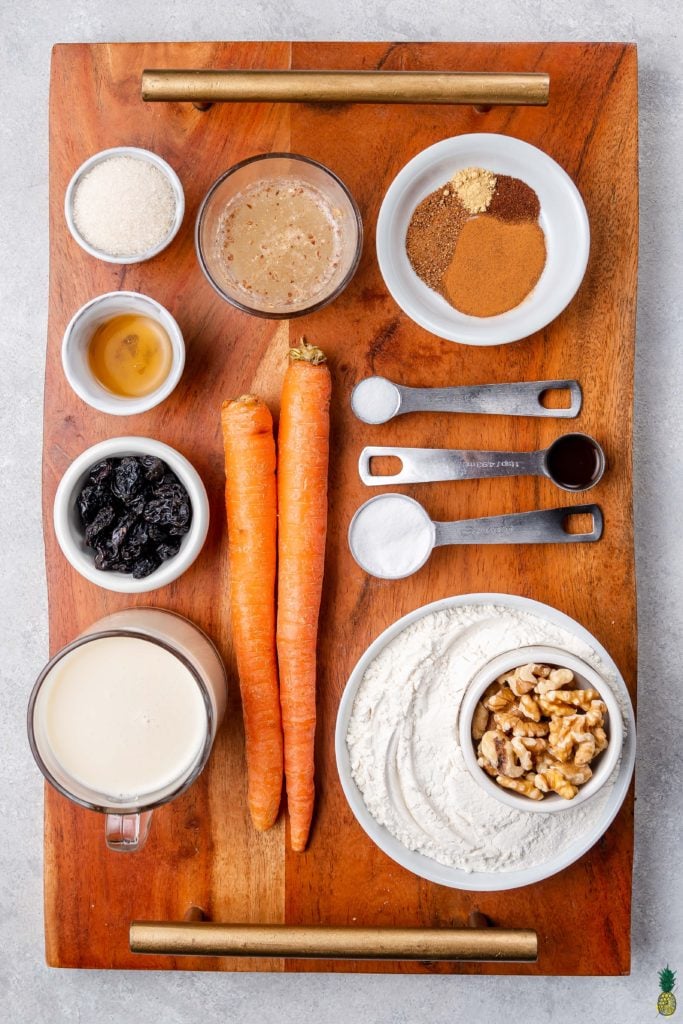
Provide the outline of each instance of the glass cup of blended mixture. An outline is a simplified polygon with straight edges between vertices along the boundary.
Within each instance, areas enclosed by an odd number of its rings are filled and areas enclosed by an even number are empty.
[[[114,613],[99,620],[54,656],[40,674],[31,694],[28,711],[29,744],[38,765],[48,782],[71,801],[105,815],[105,840],[111,850],[134,851],[141,848],[147,838],[153,809],[175,798],[192,784],[206,765],[226,705],[227,687],[224,665],[212,641],[192,622],[170,611],[147,608],[137,608]]]
[[[262,317],[277,319],[296,317],[320,308],[335,299],[348,285],[358,265],[362,248],[362,221],[357,205],[345,185],[331,170],[308,158],[293,154],[279,153],[256,156],[231,167],[212,185],[199,210],[194,237],[199,262],[210,283],[223,298],[244,311]]]

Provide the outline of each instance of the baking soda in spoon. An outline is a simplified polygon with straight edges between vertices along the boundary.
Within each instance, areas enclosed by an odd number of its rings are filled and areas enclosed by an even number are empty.
[[[426,561],[435,543],[435,527],[421,506],[408,497],[398,494],[383,494],[367,502],[357,511],[349,527],[349,545],[358,565],[376,577],[398,579],[412,574]]]
[[[356,562],[368,573],[383,579],[401,579],[419,570],[427,561],[434,547],[455,544],[530,544],[595,542],[601,538],[603,526],[602,512],[597,505],[581,505],[446,522],[433,522],[419,502],[403,494],[394,493],[380,495],[368,501],[356,512],[349,526],[348,543]],[[570,521],[574,516],[590,515],[592,524],[589,532],[571,533]]]

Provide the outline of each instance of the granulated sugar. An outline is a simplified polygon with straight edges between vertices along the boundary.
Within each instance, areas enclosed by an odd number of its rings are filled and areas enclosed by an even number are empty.
[[[94,248],[110,256],[125,257],[143,255],[163,242],[172,228],[176,209],[176,202],[173,188],[163,171],[148,160],[125,155],[108,158],[98,163],[82,177],[75,189],[73,204],[73,215],[76,228],[83,238]]]

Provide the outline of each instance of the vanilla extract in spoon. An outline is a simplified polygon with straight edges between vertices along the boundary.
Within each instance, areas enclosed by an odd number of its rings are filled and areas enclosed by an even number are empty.
[[[571,433],[557,439],[547,451],[547,470],[552,479],[567,490],[585,490],[597,482],[604,469],[604,457],[596,443],[589,436],[579,433]]]
[[[598,483],[606,469],[606,458],[599,443],[588,435],[573,433],[557,437],[549,447],[531,452],[406,448],[391,446],[366,446],[359,456],[359,475],[367,486],[384,486],[390,483],[422,483],[522,476],[545,476],[563,490],[576,492],[586,490]],[[398,460],[401,469],[388,473],[375,471],[374,460],[387,457]]]

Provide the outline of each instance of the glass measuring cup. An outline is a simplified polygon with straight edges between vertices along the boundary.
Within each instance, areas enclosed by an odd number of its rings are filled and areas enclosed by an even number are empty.
[[[126,852],[141,849],[148,835],[153,809],[170,801],[190,787],[205,766],[225,710],[227,693],[225,669],[214,643],[195,624],[173,612],[156,609],[134,608],[101,618],[53,656],[38,677],[28,704],[28,735],[32,753],[46,780],[70,801],[105,815],[105,839],[109,849]],[[161,686],[145,697],[145,671],[163,671]],[[126,656],[134,651],[141,664],[139,679],[124,659],[115,661],[123,652],[122,641],[127,641]],[[168,715],[154,716],[155,700],[168,710]],[[124,663],[129,678],[122,677]],[[104,777],[116,781],[105,785]]]
[[[348,541],[351,552],[358,565],[371,575],[385,579],[401,579],[413,574],[425,565],[435,547],[454,544],[518,544],[595,542],[601,538],[603,525],[602,513],[597,505],[578,505],[560,508],[447,522],[433,522],[420,503],[403,494],[391,493],[372,498],[357,510],[349,526]],[[593,526],[591,532],[569,533],[566,528],[568,517],[590,513]]]

